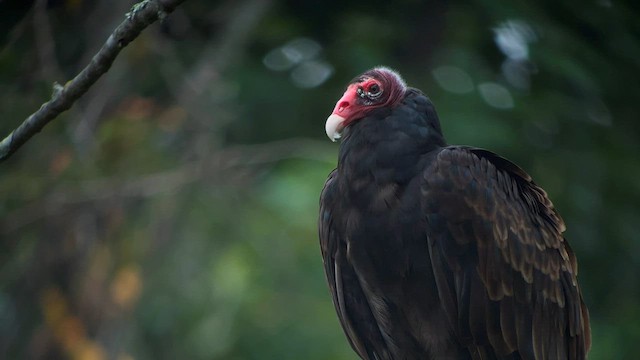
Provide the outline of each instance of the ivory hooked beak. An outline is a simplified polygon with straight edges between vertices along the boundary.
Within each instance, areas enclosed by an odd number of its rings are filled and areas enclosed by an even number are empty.
[[[331,114],[327,119],[325,126],[326,133],[330,140],[334,142],[341,137],[341,133],[343,129],[343,123],[346,119],[336,114]]]

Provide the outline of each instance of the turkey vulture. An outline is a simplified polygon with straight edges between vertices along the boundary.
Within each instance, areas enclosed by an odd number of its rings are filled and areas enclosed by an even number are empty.
[[[575,256],[563,235],[565,224],[544,191],[517,165],[489,151],[473,147],[446,145],[433,103],[419,90],[408,87],[397,73],[384,66],[366,72],[351,81],[326,123],[326,133],[333,140],[342,137],[337,167],[328,177],[320,198],[319,233],[325,273],[340,322],[352,348],[364,360],[463,359],[585,359],[590,346],[589,316],[577,282],[577,264]]]

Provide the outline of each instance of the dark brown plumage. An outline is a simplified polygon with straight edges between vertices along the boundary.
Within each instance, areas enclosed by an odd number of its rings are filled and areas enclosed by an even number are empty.
[[[343,135],[337,168],[329,176],[321,195],[319,226],[320,240],[326,275],[339,319],[351,345],[362,359],[585,359],[590,345],[589,318],[577,282],[577,262],[569,245],[562,235],[565,225],[544,191],[519,167],[491,152],[471,147],[446,145],[433,104],[419,90],[408,88],[397,74],[386,68],[376,68],[353,80],[327,122],[327,134],[333,139]]]

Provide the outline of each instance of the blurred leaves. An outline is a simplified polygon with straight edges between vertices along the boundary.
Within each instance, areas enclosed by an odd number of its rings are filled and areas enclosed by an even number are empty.
[[[44,316],[45,324],[53,334],[54,340],[61,346],[71,359],[96,360],[105,359],[105,351],[101,346],[88,338],[83,324],[80,319],[70,313],[69,305],[62,292],[56,288],[50,288],[45,290],[42,296],[42,311]]]
[[[640,219],[640,175],[637,112],[640,90],[639,8],[631,3],[606,2],[522,3],[497,0],[439,3],[414,1],[353,3],[246,0],[214,2],[191,0],[125,50],[109,73],[68,113],[57,119],[0,169],[0,358],[136,359],[355,359],[340,329],[322,273],[316,230],[317,200],[326,176],[336,164],[337,146],[326,141],[322,124],[349,79],[371,66],[385,64],[402,72],[409,84],[423,89],[435,102],[449,142],[489,148],[519,163],[547,190],[569,227],[566,235],[579,258],[581,283],[592,316],[593,348],[590,359],[634,358],[634,340],[640,338],[640,238],[636,229]],[[14,24],[0,37],[0,131],[6,133],[48,97],[51,81],[66,82],[66,78],[51,78],[40,69],[58,69],[67,78],[85,65],[105,36],[131,5],[130,1],[48,1],[44,15],[50,21],[53,56],[41,57],[35,38],[41,15],[14,1],[0,2],[0,24]]]

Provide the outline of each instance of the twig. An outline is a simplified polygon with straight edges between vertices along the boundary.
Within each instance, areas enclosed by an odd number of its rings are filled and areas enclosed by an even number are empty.
[[[31,115],[17,128],[0,142],[0,162],[5,160],[47,124],[62,112],[70,108],[76,100],[82,96],[102,75],[108,71],[115,59],[122,49],[132,41],[148,26],[157,20],[163,18],[186,0],[145,0],[133,6],[131,12],[127,13],[126,18],[114,31],[88,65],[74,78],[63,86],[56,83],[53,87],[53,93],[51,99],[42,105],[40,109]]]

